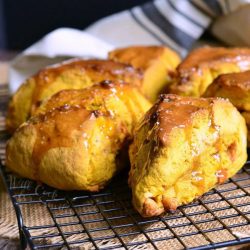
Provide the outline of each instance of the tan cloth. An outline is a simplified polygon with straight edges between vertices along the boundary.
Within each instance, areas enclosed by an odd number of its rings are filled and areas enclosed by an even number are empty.
[[[216,19],[211,28],[212,34],[221,41],[225,43],[225,44],[237,46],[250,46],[250,4],[246,5],[244,5],[237,9],[233,12],[227,15],[223,16],[220,17]]]
[[[14,209],[6,191],[2,182],[2,180],[0,177],[0,249],[15,249],[19,245],[18,236],[18,229],[16,217],[14,211]],[[2,84],[7,81],[7,67],[8,67],[7,63],[0,63],[0,95],[1,105],[3,104],[2,102],[8,95],[7,89],[7,85]],[[0,139],[4,132],[4,119],[3,106],[0,109]],[[5,150],[4,147],[5,145],[1,139],[0,144],[0,156],[1,160],[4,159]]]

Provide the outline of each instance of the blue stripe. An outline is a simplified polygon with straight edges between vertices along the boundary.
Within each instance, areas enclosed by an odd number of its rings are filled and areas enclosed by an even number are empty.
[[[165,44],[165,42],[159,37],[146,27],[135,15],[130,9],[129,12],[136,23],[140,25],[138,26],[140,26],[152,36],[162,44]]]
[[[190,36],[187,34],[180,30],[169,22],[158,10],[153,3],[147,3],[141,7],[144,14],[156,25],[168,36],[174,41],[182,47],[186,49],[190,49],[193,44],[195,40],[195,39]]]
[[[179,14],[183,16],[190,21],[198,26],[202,28],[206,28],[206,26],[203,26],[203,25],[199,23],[195,20],[192,18],[188,16],[184,13],[177,9],[173,4],[171,0],[166,0],[166,2],[168,2],[175,11],[179,13]]]

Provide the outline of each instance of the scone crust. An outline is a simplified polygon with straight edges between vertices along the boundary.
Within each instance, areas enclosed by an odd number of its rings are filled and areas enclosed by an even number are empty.
[[[246,48],[235,48],[213,47],[206,46],[201,48],[196,49],[190,52],[186,58],[182,61],[176,69],[175,73],[173,74],[172,83],[168,91],[171,93],[180,95],[185,96],[194,96],[198,97],[203,95],[207,88],[213,81],[215,78],[221,74],[239,72],[245,71],[250,69],[250,49]]]
[[[28,79],[20,87],[13,96],[9,104],[7,115],[6,124],[7,128],[10,132],[14,132],[17,127],[35,113],[37,108],[40,106],[41,102],[50,98],[54,94],[64,89],[81,89],[89,87],[96,83],[105,80],[109,80],[114,81],[121,80],[132,83],[135,87],[141,85],[142,76],[140,72],[129,65],[109,60],[92,60],[72,59],[67,61],[47,67],[41,70],[35,75]]]
[[[125,160],[123,151],[126,150],[127,143],[131,140],[133,128],[143,114],[150,108],[150,104],[142,95],[135,86],[122,82],[115,82],[106,81],[83,90],[64,90],[51,97],[52,101],[45,104],[43,109],[18,128],[7,144],[6,155],[6,165],[14,172],[24,177],[38,181],[63,190],[82,190],[97,191],[103,188],[120,169],[125,167],[124,160]]]
[[[213,82],[207,89],[203,96],[206,97],[219,97],[228,98],[237,109],[241,111],[250,111],[250,71],[244,71],[246,72],[232,73],[224,74],[217,77]]]
[[[114,50],[109,53],[109,58],[117,62],[120,62],[132,65],[135,68],[141,71],[143,78],[140,88],[142,92],[151,102],[155,102],[159,94],[163,92],[170,82],[172,73],[180,62],[180,58],[178,54],[174,51],[166,47],[162,46],[129,46],[131,47],[119,48]]]
[[[133,199],[133,204],[142,216],[146,217],[158,215],[165,211],[176,210],[178,206],[191,202],[218,184],[222,183],[237,172],[243,165],[247,159],[246,146],[246,125],[244,119],[233,105],[227,100],[220,98],[202,98],[182,97],[174,95],[162,95],[158,101],[146,114],[143,119],[137,127],[134,140],[130,148],[130,154],[131,168],[129,178],[129,183],[132,189]]]

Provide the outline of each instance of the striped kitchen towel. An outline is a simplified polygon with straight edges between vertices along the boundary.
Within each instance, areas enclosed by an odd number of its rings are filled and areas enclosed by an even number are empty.
[[[250,29],[246,27],[250,22],[250,4],[250,0],[154,0],[140,6],[109,16],[98,21],[83,31],[66,28],[60,28],[50,33],[19,55],[12,63],[10,73],[10,92],[15,91],[20,84],[29,76],[33,74],[39,69],[45,66],[62,60],[71,57],[93,57],[106,58],[107,52],[115,47],[119,47],[133,45],[142,45],[163,44],[177,51],[183,58],[201,36],[205,30],[210,29],[214,35],[227,44],[238,45],[250,45]]]

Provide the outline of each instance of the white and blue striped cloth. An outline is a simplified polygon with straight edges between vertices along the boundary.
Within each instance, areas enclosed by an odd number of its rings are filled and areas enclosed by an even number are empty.
[[[90,26],[86,31],[91,34],[107,42],[116,46],[125,46],[135,44],[164,44],[178,52],[183,56],[187,53],[188,50],[192,47],[194,42],[208,29],[213,20],[222,15],[227,15],[249,1],[225,0],[155,0],[129,10],[118,13],[103,19]]]
[[[221,17],[225,17],[238,10],[247,3],[250,3],[250,0],[154,0],[140,6],[109,16],[98,21],[83,31],[65,28],[58,29],[50,33],[42,39],[27,49],[13,61],[10,72],[10,91],[15,91],[22,81],[40,68],[46,65],[60,61],[65,57],[96,57],[105,58],[108,51],[116,47],[120,47],[132,45],[166,45],[178,52],[181,56],[185,56],[190,49],[206,30],[211,28],[214,23]],[[246,27],[240,27],[236,30],[244,35],[250,26],[250,20],[248,25],[246,22]],[[250,17],[250,7],[248,15]]]

